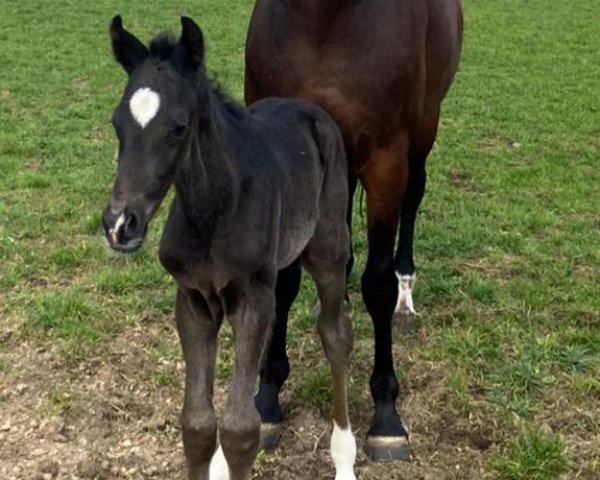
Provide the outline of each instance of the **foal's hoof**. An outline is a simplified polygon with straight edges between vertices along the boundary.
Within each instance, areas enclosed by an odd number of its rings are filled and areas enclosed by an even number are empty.
[[[380,436],[368,436],[366,444],[366,453],[371,459],[377,462],[389,460],[394,460],[409,461],[411,458],[410,444],[407,438],[403,436],[390,437]]]
[[[262,423],[260,431],[260,449],[267,450],[272,450],[276,449],[279,443],[282,432],[282,423]]]

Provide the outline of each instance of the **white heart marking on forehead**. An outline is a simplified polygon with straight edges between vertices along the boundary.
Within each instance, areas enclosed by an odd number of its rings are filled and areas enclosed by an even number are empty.
[[[141,87],[132,96],[129,102],[130,111],[133,117],[139,125],[143,128],[156,116],[160,107],[160,95],[148,87]]]

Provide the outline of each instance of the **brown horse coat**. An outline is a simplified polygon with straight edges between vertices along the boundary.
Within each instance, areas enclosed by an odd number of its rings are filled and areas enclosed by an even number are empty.
[[[366,191],[369,247],[367,266],[362,278],[363,299],[374,323],[375,337],[375,364],[370,384],[375,404],[375,414],[368,435],[368,449],[375,458],[405,458],[408,454],[407,434],[394,407],[398,392],[391,350],[391,326],[394,313],[403,320],[414,316],[412,293],[415,275],[412,247],[416,214],[425,189],[425,162],[436,136],[441,104],[457,70],[462,40],[463,19],[459,0],[257,0],[248,32],[246,55],[245,99],[248,105],[266,96],[298,97],[313,101],[324,107],[340,125],[351,167],[350,189],[353,193],[357,178]],[[263,375],[259,397],[267,390],[272,391],[270,402],[278,407],[277,393],[283,381],[268,376],[270,365],[287,360],[280,344],[286,340],[275,335]],[[397,235],[399,245],[394,253]]]

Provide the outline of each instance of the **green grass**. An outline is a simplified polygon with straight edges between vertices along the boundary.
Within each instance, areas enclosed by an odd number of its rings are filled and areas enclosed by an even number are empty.
[[[171,367],[163,367],[158,371],[154,372],[153,377],[154,382],[157,386],[162,387],[179,387],[182,385],[181,376],[177,370]]]
[[[317,409],[326,415],[332,411],[333,399],[333,394],[331,384],[331,374],[329,366],[325,363],[321,363],[315,368],[305,374],[302,379],[295,392],[298,403],[304,405],[311,406]]]
[[[452,396],[452,403],[455,409],[464,415],[465,414],[472,410],[471,397],[469,390],[468,375],[463,369],[454,369],[447,372],[445,382]]]
[[[0,373],[4,372],[8,372],[10,369],[10,365],[9,363],[5,361],[0,359]]]
[[[94,326],[94,317],[98,315],[91,304],[79,293],[66,291],[40,295],[35,298],[31,320],[33,326],[48,331],[56,332],[57,336],[91,342],[98,340],[99,336],[97,330]]]
[[[496,456],[492,461],[492,465],[500,480],[545,480],[551,478],[557,478],[567,470],[567,462],[564,452],[564,445],[558,436],[554,434],[548,434],[535,430],[526,430],[511,442],[505,452]]]
[[[573,383],[572,384],[574,389],[579,393],[586,398],[600,399],[600,380],[596,376],[584,375],[577,375],[572,378]]]
[[[76,406],[76,402],[72,395],[60,390],[60,387],[53,387],[47,394],[40,409],[41,416],[44,418],[50,418],[64,413]]]
[[[414,300],[420,315],[418,334],[395,340],[408,363],[396,367],[407,389],[413,388],[411,365],[427,363],[443,371],[443,386],[450,393],[443,407],[467,422],[494,425],[496,444],[484,454],[486,474],[502,479],[557,479],[566,467],[573,476],[581,466],[586,478],[598,478],[597,465],[564,448],[559,438],[535,429],[545,423],[560,425],[560,434],[583,440],[599,434],[596,424],[561,419],[582,412],[597,419],[600,394],[600,231],[598,189],[600,182],[600,51],[595,0],[549,3],[542,0],[491,2],[465,1],[466,33],[460,71],[444,106],[439,137],[428,164],[429,181],[416,233],[415,247],[418,276]],[[17,325],[16,339],[59,346],[66,362],[85,362],[88,355],[105,355],[122,332],[156,316],[171,316],[174,301],[173,284],[159,266],[156,254],[165,207],[152,225],[145,248],[129,258],[111,253],[99,235],[100,213],[106,204],[115,172],[115,138],[108,121],[127,79],[111,56],[107,30],[112,15],[122,13],[125,25],[145,40],[164,27],[178,28],[178,14],[192,15],[205,30],[209,69],[238,100],[243,95],[243,41],[253,1],[186,0],[125,5],[106,0],[84,5],[74,1],[23,2],[3,0],[0,21],[0,190],[0,327]],[[296,360],[313,366],[323,359],[311,312],[315,297],[307,278],[290,322],[290,345]],[[355,217],[357,264],[350,280],[356,341],[371,342],[371,323],[360,307],[360,276],[365,260],[364,214],[357,207]],[[323,364],[298,377],[294,400],[330,412],[329,368]],[[354,357],[352,405],[367,411],[371,356],[358,351]],[[230,331],[222,335],[218,378],[225,381],[233,369]],[[178,372],[156,367],[150,377],[157,386],[178,387]],[[150,352],[149,361],[178,358],[171,344],[166,343]],[[63,407],[59,396],[46,402],[50,412]],[[1,361],[2,375],[13,375],[12,361]]]

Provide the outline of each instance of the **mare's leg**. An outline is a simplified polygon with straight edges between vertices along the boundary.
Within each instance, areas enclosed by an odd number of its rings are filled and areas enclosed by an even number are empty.
[[[251,281],[246,287],[226,292],[226,306],[234,337],[235,359],[235,369],[230,385],[229,394],[220,429],[220,441],[228,465],[231,480],[247,480],[250,476],[252,465],[259,447],[261,419],[254,402],[254,393],[264,354],[270,337],[273,320],[275,316],[275,291],[276,272],[263,272]]]
[[[198,292],[179,288],[177,294],[175,317],[186,366],[184,406],[181,417],[184,448],[190,480],[209,480],[209,463],[216,447],[217,423],[212,401],[217,336],[221,318],[215,318],[205,298]]]
[[[290,368],[286,351],[286,342],[288,315],[290,308],[298,293],[300,287],[301,273],[300,261],[296,261],[278,273],[275,293],[276,313],[276,318],[271,341],[264,366],[261,371],[259,391],[255,397],[255,405],[261,417],[261,448],[272,449],[276,447],[281,433],[281,424],[284,418],[279,402],[278,395],[282,386],[288,377]]]
[[[407,433],[402,424],[395,405],[399,390],[394,368],[392,352],[392,318],[398,294],[398,288],[394,268],[394,246],[402,200],[406,187],[407,173],[408,135],[399,135],[388,148],[374,151],[361,171],[360,177],[367,195],[368,238],[368,255],[366,268],[362,278],[362,292],[365,305],[373,321],[375,336],[375,357],[374,368],[370,382],[371,391],[375,406],[374,415],[367,439],[367,451],[374,460],[393,459],[408,459],[410,454]]]
[[[395,322],[403,329],[410,329],[414,327],[414,317],[416,313],[413,304],[412,291],[416,278],[413,256],[413,243],[415,223],[418,209],[424,194],[426,182],[426,159],[432,147],[436,137],[439,119],[439,109],[423,122],[415,127],[410,136],[409,157],[409,173],[406,193],[403,200],[400,223],[399,240],[396,256],[396,274],[399,286],[399,292],[394,314]]]

